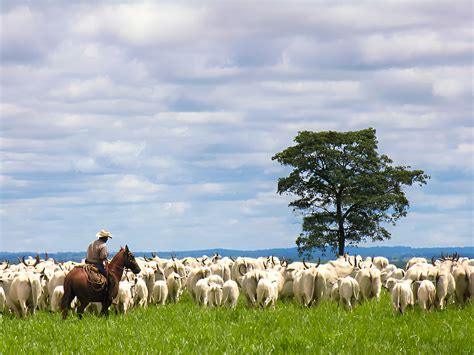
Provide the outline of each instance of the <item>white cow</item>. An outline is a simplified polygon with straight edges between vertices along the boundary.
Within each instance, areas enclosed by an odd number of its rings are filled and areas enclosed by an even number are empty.
[[[360,290],[361,300],[375,298],[379,301],[380,297],[381,287],[381,275],[380,271],[376,268],[372,267],[373,268],[365,268],[360,270],[356,273],[355,278],[359,284]]]
[[[435,303],[438,308],[443,309],[448,302],[454,297],[455,291],[455,281],[453,276],[449,270],[443,268],[441,269],[437,269],[435,273],[431,273],[429,276],[429,280],[432,281],[435,286],[436,290],[436,299]]]
[[[466,303],[470,297],[469,292],[470,287],[469,286],[470,275],[474,270],[474,268],[471,272],[471,268],[469,265],[460,265],[458,264],[453,266],[452,274],[454,278],[455,282],[455,293],[457,302],[462,305]]]
[[[333,282],[332,281],[330,290],[329,292],[330,298],[332,301],[339,302],[340,300],[339,286],[338,282]]]
[[[338,286],[340,302],[346,307],[350,310],[352,309],[352,305],[359,299],[360,288],[358,283],[355,279],[350,276],[345,276],[347,277],[338,279]]]
[[[238,283],[239,286],[242,286],[242,283],[244,275],[249,272],[256,269],[263,270],[263,264],[257,260],[252,258],[242,257],[238,257],[231,267],[231,278]]]
[[[133,300],[133,304],[136,305],[146,308],[148,303],[149,296],[148,292],[148,288],[145,280],[141,277],[137,277],[135,280],[134,291]],[[153,293],[153,289],[152,287],[152,291]]]
[[[223,291],[223,286],[217,283],[210,283],[209,285],[208,298],[208,304],[212,307],[218,307],[222,305]]]
[[[380,257],[374,257],[372,261],[375,267],[376,267],[381,271],[387,266],[389,265],[389,261],[387,258],[378,256]]]
[[[27,314],[29,308],[33,314],[35,313],[38,305],[38,301],[41,295],[42,290],[40,276],[31,272],[19,272],[13,279],[9,287],[9,291],[6,292],[7,298],[7,304],[12,311],[17,315],[26,318]],[[3,284],[6,285],[5,281]]]
[[[171,302],[176,303],[178,302],[181,296],[183,287],[182,282],[182,277],[177,273],[173,272],[167,277],[166,281],[168,290],[168,294],[171,301]]]
[[[266,278],[266,274],[265,271],[258,269],[253,269],[245,274],[242,278],[242,292],[247,302],[247,306],[255,306],[257,299],[257,287],[258,283],[262,278]]]
[[[221,286],[222,287],[224,283],[224,281],[221,276],[217,275],[211,275],[207,277],[207,279],[209,284],[214,283],[215,283]]]
[[[239,289],[237,283],[233,280],[228,280],[224,283],[223,288],[223,304],[231,308],[235,308],[236,307],[239,295]]]
[[[216,275],[220,276],[225,282],[231,278],[231,273],[229,265],[228,266],[225,262],[221,262],[220,260],[210,265],[211,275]]]
[[[195,295],[196,303],[199,305],[203,306],[207,306],[208,302],[208,296],[210,287],[209,286],[207,279],[201,279],[199,280],[198,280],[195,286]]]
[[[196,290],[195,290],[198,281],[207,277],[210,276],[211,272],[209,267],[205,266],[204,266],[192,270],[189,275],[187,279],[187,289],[196,303],[199,303],[197,298],[196,295]]]
[[[408,305],[414,305],[414,297],[413,292],[411,286],[412,280],[401,280],[401,281],[391,278],[390,281],[394,281],[395,283],[392,288],[391,293],[392,305],[395,312],[399,311],[402,315],[406,309]]]
[[[64,287],[63,285],[59,285],[53,290],[51,298],[51,310],[52,312],[56,312],[60,311],[61,302],[64,295]]]
[[[293,286],[294,288],[294,295],[297,302],[305,306],[317,305],[321,301],[323,297],[326,292],[326,279],[323,272],[319,271],[317,267],[312,266],[307,269],[299,271],[296,273]]]
[[[167,297],[168,297],[168,289],[167,282],[163,280],[158,280],[160,281],[155,281],[152,292],[152,298],[154,303],[161,305],[165,305]]]
[[[186,278],[186,272],[185,265],[180,260],[173,258],[172,259],[165,262],[163,269],[164,269],[164,273],[166,278],[173,272],[175,272],[179,274],[182,278]]]
[[[413,266],[413,265],[420,264],[427,264],[427,259],[422,257],[413,257],[407,262],[406,267],[405,269],[407,270]]]
[[[436,294],[436,289],[434,285],[431,281],[427,280],[417,281],[419,285],[417,293],[417,300],[419,305],[422,310],[428,310],[435,304]]]
[[[261,278],[258,282],[256,292],[257,299],[256,301],[259,306],[263,308],[271,307],[274,308],[278,295],[278,285],[276,281],[272,281],[266,278]]]
[[[116,307],[116,311],[125,314],[127,314],[128,309],[132,307],[133,304],[132,285],[129,281],[120,281],[119,284],[119,288],[118,293],[114,301],[114,303]]]
[[[140,274],[142,277],[144,282],[147,289],[146,296],[147,294],[147,303],[151,302],[152,300],[152,294],[155,281],[155,271],[153,268],[149,267],[145,267],[141,268]],[[146,307],[146,305],[144,302],[140,303]]]
[[[66,276],[66,272],[62,270],[58,270],[54,272],[49,280],[48,285],[48,289],[49,295],[52,295],[57,286],[63,286],[64,284],[64,280]]]

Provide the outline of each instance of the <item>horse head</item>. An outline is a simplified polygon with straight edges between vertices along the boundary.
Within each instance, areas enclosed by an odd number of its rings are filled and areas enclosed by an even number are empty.
[[[124,254],[124,266],[130,269],[134,274],[138,274],[141,270],[137,262],[136,261],[134,256],[130,250],[129,250],[127,245],[126,245],[124,250],[123,248]]]

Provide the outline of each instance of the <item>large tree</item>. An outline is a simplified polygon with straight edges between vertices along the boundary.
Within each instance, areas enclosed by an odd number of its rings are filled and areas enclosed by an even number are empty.
[[[376,129],[369,128],[358,131],[343,132],[327,131],[319,132],[303,131],[298,133],[294,140],[296,144],[273,156],[271,160],[276,160],[281,164],[293,167],[293,171],[289,175],[278,180],[278,194],[297,195],[297,199],[288,205],[303,215],[302,232],[296,241],[300,253],[309,252],[316,248],[324,250],[329,247],[340,255],[344,254],[345,245],[355,245],[368,239],[379,241],[390,238],[391,234],[386,228],[387,224],[395,225],[396,221],[407,214],[409,203],[403,190],[403,185],[425,184],[429,177],[421,170],[410,170],[410,166],[394,166],[392,161],[387,155],[378,155],[377,148]]]

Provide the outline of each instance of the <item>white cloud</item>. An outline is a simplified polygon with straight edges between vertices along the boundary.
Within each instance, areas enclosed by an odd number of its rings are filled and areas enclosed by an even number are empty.
[[[439,33],[432,31],[416,31],[416,32],[388,34],[377,34],[368,36],[361,42],[362,59],[368,63],[382,63],[405,62],[422,58],[429,59],[436,56],[452,56],[462,54],[467,55],[471,50],[471,44],[467,37],[465,40],[447,39],[442,37]]]
[[[234,124],[242,121],[242,114],[235,112],[164,112],[166,113],[161,113],[155,116],[156,119],[162,121],[167,121],[169,120],[187,124],[215,124],[217,123]]]
[[[169,202],[164,204],[164,209],[168,215],[181,215],[192,207],[191,206],[190,204],[186,202]]]
[[[100,170],[100,169],[98,165],[94,159],[89,157],[84,157],[86,158],[80,158],[74,165],[75,170],[79,172],[95,172]]]
[[[104,96],[108,96],[110,92],[113,88],[113,84],[108,77],[101,76],[95,78],[77,81],[73,81],[65,87],[58,88],[51,91],[51,95],[54,97],[62,97],[70,99],[87,98],[91,99],[99,95]]]
[[[25,180],[16,179],[10,176],[4,175],[0,175],[0,189],[4,192],[11,188],[24,188],[30,185],[30,182]]]
[[[433,82],[433,95],[435,96],[447,98],[453,98],[465,95],[472,93],[472,88],[461,81],[450,79],[444,79]]]
[[[176,4],[160,4],[147,2],[130,4],[106,5],[101,7],[83,17],[77,17],[76,22],[76,30],[78,34],[94,37],[102,35],[111,36],[127,44],[140,46],[173,43],[183,41],[188,42],[203,25],[205,17],[205,10]]]

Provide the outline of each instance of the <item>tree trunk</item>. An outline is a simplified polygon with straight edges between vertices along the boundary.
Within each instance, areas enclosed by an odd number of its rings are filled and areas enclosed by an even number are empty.
[[[338,254],[339,256],[343,256],[345,251],[345,240],[344,229],[341,230],[341,227],[339,227],[338,248]]]
[[[344,221],[343,220],[341,203],[337,199],[337,213],[338,229],[338,255],[340,256],[344,255],[345,241]]]

